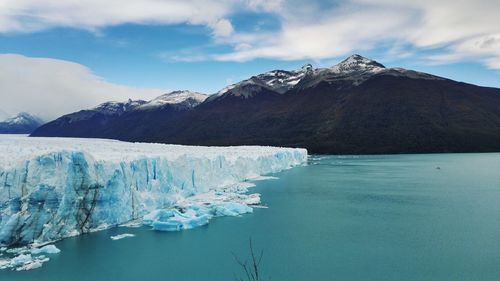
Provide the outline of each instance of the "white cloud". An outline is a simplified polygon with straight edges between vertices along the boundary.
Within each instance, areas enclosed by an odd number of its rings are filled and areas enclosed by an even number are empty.
[[[146,89],[136,88],[110,83],[92,73],[89,69],[82,65],[68,61],[44,58],[34,58],[11,54],[1,54],[0,59],[0,110],[12,115],[22,111],[33,113],[47,120],[58,117],[63,114],[73,112],[84,108],[88,108],[109,100],[124,101],[129,98],[136,99],[144,99],[149,100],[165,92],[158,89]]]
[[[12,116],[12,115],[0,109],[0,121],[2,121]]]
[[[431,61],[441,63],[454,62],[464,60],[478,60],[484,63],[488,67],[492,69],[500,69],[500,34],[494,34],[490,35],[486,35],[474,37],[458,42],[450,47],[450,53],[442,54],[430,57]]]
[[[282,9],[285,3],[285,0],[247,0],[247,4],[250,9],[257,10],[261,10],[269,12],[276,12]]]
[[[1,0],[0,5],[0,32],[27,32],[40,30],[53,27],[70,27],[94,30],[104,27],[127,23],[148,24],[169,24],[184,23],[204,25],[214,28],[214,34],[228,35],[230,23],[223,18],[236,6],[235,1],[225,0],[108,0],[88,0],[72,1],[50,0]]]
[[[497,45],[480,47],[478,43],[500,34],[500,2],[496,0],[355,0],[330,1],[318,0],[224,0],[90,0],[71,1],[50,0],[2,0],[0,4],[0,32],[30,32],[58,26],[81,28],[99,32],[100,28],[127,23],[146,24],[171,24],[184,23],[207,26],[212,29],[215,43],[235,47],[231,52],[218,54],[209,51],[196,54],[192,57],[173,54],[172,58],[183,61],[214,60],[246,61],[258,58],[268,58],[284,60],[309,59],[322,60],[370,50],[382,46],[389,50],[387,56],[394,55],[408,56],[409,52],[397,46],[410,46],[416,55],[432,50],[433,55],[425,58],[441,62],[469,59],[481,61],[491,68],[500,69],[500,56]],[[267,31],[258,28],[254,31],[238,32],[230,21],[231,17],[242,10],[274,16],[279,23],[278,30]]]
[[[233,52],[211,56],[217,60],[246,61],[261,57],[285,60],[308,59],[326,59],[383,46],[392,52],[400,46],[409,45],[415,52],[433,50],[441,52],[438,56],[429,57],[444,62],[448,59],[473,59],[482,61],[490,67],[500,69],[500,49],[498,43],[483,46],[480,42],[488,42],[500,35],[500,18],[498,14],[500,4],[499,0],[479,0],[475,1],[455,0],[415,0],[411,1],[389,0],[351,0],[341,1],[334,4],[317,1],[308,1],[306,6],[297,1],[291,0],[275,6],[272,11],[276,12],[281,22],[281,30],[266,33],[258,32],[237,33],[223,42],[234,46]],[[250,7],[257,7],[265,1],[250,0]],[[400,56],[407,56],[408,52],[403,49]],[[241,44],[245,44],[246,48],[240,48]]]
[[[226,19],[220,19],[222,20],[218,20],[216,23],[211,25],[211,28],[212,26],[214,36],[219,37],[226,37],[232,34],[234,30],[232,25],[230,21]]]

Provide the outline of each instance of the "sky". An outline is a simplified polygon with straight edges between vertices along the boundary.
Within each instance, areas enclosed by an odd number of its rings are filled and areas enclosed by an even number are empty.
[[[47,120],[110,100],[124,101],[129,98],[149,100],[165,92],[185,89],[211,94],[226,86],[256,74],[275,69],[296,69],[309,62],[315,67],[329,67],[356,53],[375,60],[389,67],[403,67],[483,86],[500,87],[500,1],[496,0],[406,0],[307,0],[100,0],[0,0],[0,119],[25,111],[35,114]]]

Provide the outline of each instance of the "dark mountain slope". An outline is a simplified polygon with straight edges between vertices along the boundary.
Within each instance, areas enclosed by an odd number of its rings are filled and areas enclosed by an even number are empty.
[[[496,89],[479,87],[449,80],[432,80],[423,82],[417,79],[381,75],[371,78],[360,86],[339,89],[337,84],[320,83],[315,87],[285,95],[271,94],[251,99],[231,97],[215,102],[204,103],[194,111],[190,112],[174,125],[160,126],[156,132],[142,138],[147,141],[205,145],[234,145],[249,144],[306,147],[312,152],[321,153],[391,153],[500,151],[500,90]]]
[[[500,89],[481,87],[454,81],[414,71],[396,68],[386,68],[377,62],[355,55],[330,68],[313,70],[310,66],[291,72],[277,70],[256,76],[226,88],[191,110],[179,112],[160,111],[153,113],[137,112],[125,114],[105,129],[106,136],[123,140],[205,145],[243,145],[247,144],[304,147],[313,153],[357,154],[368,153],[480,152],[487,151],[500,151]]]

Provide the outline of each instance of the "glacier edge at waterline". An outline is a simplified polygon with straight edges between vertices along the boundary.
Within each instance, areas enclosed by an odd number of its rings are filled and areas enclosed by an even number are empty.
[[[251,146],[227,147],[205,147],[121,142],[112,140],[61,138],[30,138],[23,136],[0,136],[0,242],[1,246],[24,245],[40,245],[64,238],[111,227],[147,217],[147,224],[158,230],[180,230],[208,223],[209,219],[215,216],[234,215],[251,211],[249,205],[260,203],[259,194],[246,194],[244,181],[307,163],[307,151],[303,149]]]

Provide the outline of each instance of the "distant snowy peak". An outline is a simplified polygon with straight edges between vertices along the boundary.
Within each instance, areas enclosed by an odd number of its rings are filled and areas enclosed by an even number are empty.
[[[341,73],[360,72],[358,71],[367,72],[379,72],[385,69],[385,66],[375,61],[356,54],[349,57],[340,63],[330,68],[334,72]]]
[[[22,112],[17,115],[11,118],[9,118],[0,123],[0,134],[24,134],[31,133],[35,129],[42,125],[44,122],[39,118],[26,112]]]
[[[27,125],[36,124],[40,125],[44,122],[39,118],[35,116],[25,112],[22,112],[17,115],[11,118],[5,119],[2,123],[6,124],[15,125]]]
[[[195,92],[193,92],[186,90],[181,91],[174,91],[160,96],[154,99],[139,106],[138,109],[149,109],[161,107],[165,105],[178,105],[187,107],[191,108],[195,107],[207,99],[207,95]]]

